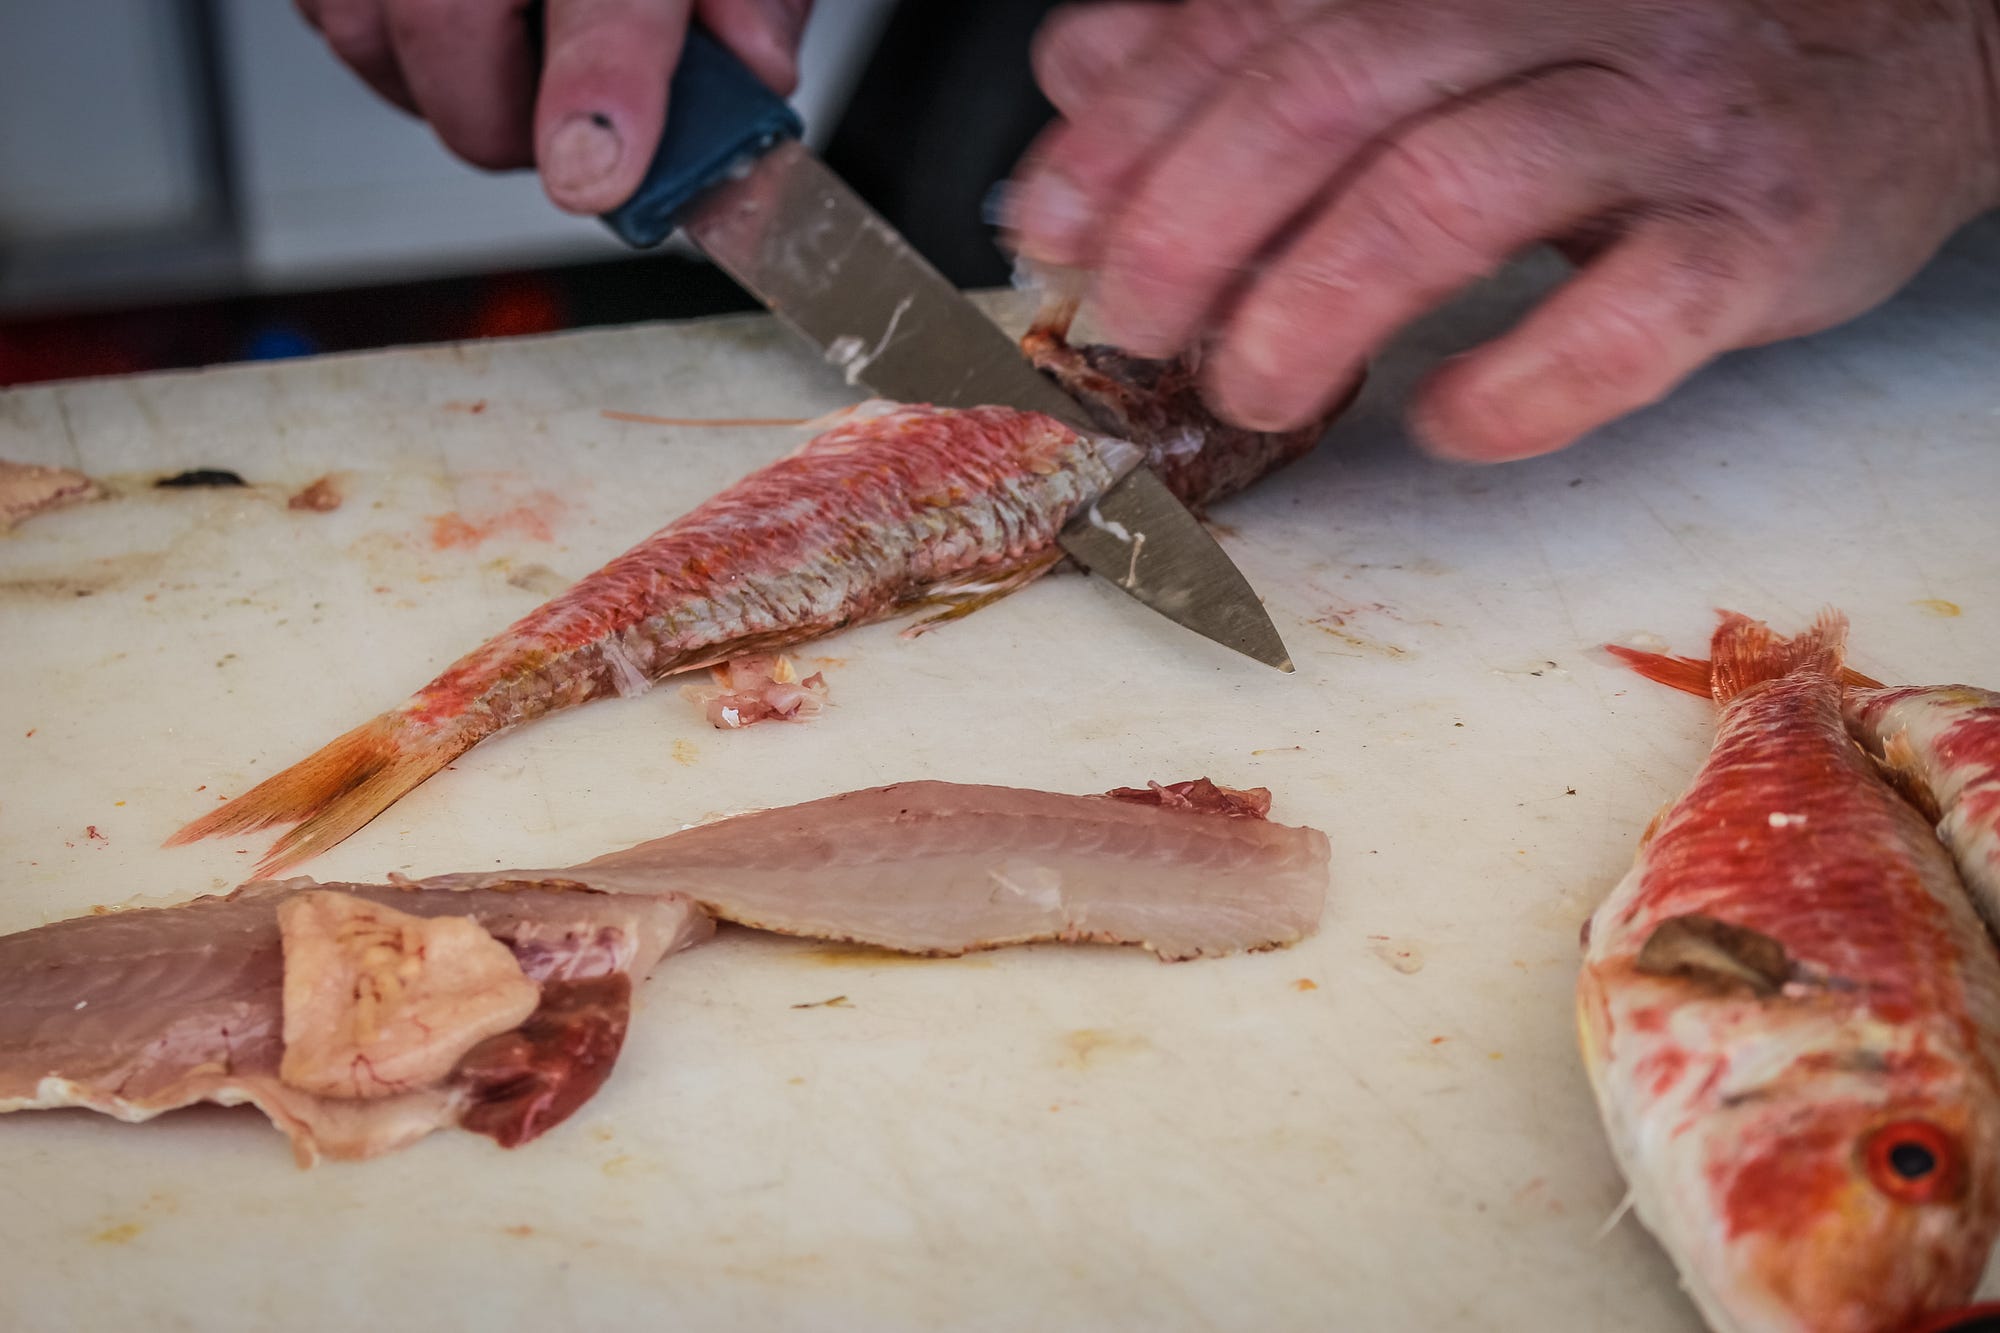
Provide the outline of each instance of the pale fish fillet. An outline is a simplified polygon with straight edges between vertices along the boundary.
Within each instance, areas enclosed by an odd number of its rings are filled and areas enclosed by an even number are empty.
[[[1324,833],[1267,821],[1268,791],[1229,792],[1204,781],[1094,796],[928,781],[906,782],[704,824],[555,873],[609,892],[686,894],[721,919],[778,933],[868,944],[904,952],[940,955],[1046,940],[1134,944],[1170,961],[1289,945],[1316,929],[1328,884],[1330,849]]]
[[[670,895],[635,897],[590,893],[565,883],[489,877],[491,886],[470,892],[419,885],[318,885],[308,879],[261,883],[175,907],[125,911],[64,921],[0,938],[0,1111],[82,1106],[132,1122],[195,1103],[254,1104],[290,1137],[299,1159],[369,1157],[406,1145],[440,1127],[458,1125],[514,1146],[560,1122],[600,1086],[616,1058],[628,1018],[631,983],[669,954],[707,937],[713,922],[689,901]],[[280,906],[314,892],[342,893],[418,917],[463,916],[508,948],[521,973],[540,987],[540,1005],[518,1027],[473,1045],[444,1080],[393,1095],[366,1098],[320,1097],[282,1078],[285,965],[279,926]]]

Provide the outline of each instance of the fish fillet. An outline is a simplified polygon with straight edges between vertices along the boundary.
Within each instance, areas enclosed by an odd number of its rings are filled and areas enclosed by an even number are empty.
[[[1267,821],[1268,792],[1231,793],[1204,782],[1102,796],[1079,796],[1003,787],[917,780],[699,825],[556,873],[609,892],[686,894],[721,919],[778,933],[868,944],[904,952],[943,956],[1038,940],[1140,945],[1168,961],[1290,945],[1313,931],[1323,910],[1331,849],[1322,832]]]

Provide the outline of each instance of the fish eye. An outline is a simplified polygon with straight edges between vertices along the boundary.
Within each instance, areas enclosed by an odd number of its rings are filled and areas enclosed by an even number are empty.
[[[1925,1119],[1898,1120],[1875,1129],[1864,1141],[1862,1153],[1868,1176],[1875,1187],[1891,1197],[1908,1203],[1925,1203],[1943,1200],[1956,1193],[1961,1175],[1956,1140],[1946,1130]]]

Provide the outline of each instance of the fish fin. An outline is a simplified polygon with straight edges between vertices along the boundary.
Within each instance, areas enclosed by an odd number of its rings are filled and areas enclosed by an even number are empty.
[[[1066,554],[1059,547],[1048,552],[1040,553],[1020,566],[959,587],[945,586],[930,590],[913,604],[918,606],[943,604],[947,609],[919,621],[902,631],[902,638],[916,638],[949,622],[961,619],[1014,593],[1048,572],[1064,559]]]
[[[251,831],[292,821],[298,824],[275,843],[255,869],[257,877],[267,878],[338,844],[472,746],[480,737],[470,730],[419,735],[396,713],[373,719],[173,834],[165,845],[176,846],[217,835]]]
[[[1781,942],[1763,933],[1696,912],[1667,918],[1656,925],[1642,946],[1633,966],[1646,975],[1684,977],[1725,990],[1744,985],[1759,996],[1775,995],[1794,974],[1793,962]]]
[[[1634,1208],[1636,1201],[1636,1194],[1628,1188],[1620,1202],[1600,1227],[1593,1238],[1593,1244],[1602,1243]]]
[[[1943,817],[1943,811],[1937,797],[1924,777],[1922,756],[1905,729],[1885,737],[1882,743],[1882,752],[1878,755],[1862,747],[1884,778],[1935,826]]]
[[[1704,659],[1659,654],[1608,643],[1604,650],[1649,680],[1704,698],[1710,697],[1710,663]]]
[[[1607,652],[1650,680],[1704,698],[1710,697],[1711,664],[1708,659],[1658,654],[1616,645],[1604,645]],[[1882,688],[1884,683],[1844,665],[1839,672],[1840,683],[1847,688]]]
[[[1824,609],[1805,632],[1790,639],[1777,634],[1767,625],[1735,612],[1723,611],[1711,645],[1710,691],[1717,703],[1726,703],[1753,686],[1804,671],[1814,671],[1838,679],[1843,672],[1847,622],[1840,612]]]

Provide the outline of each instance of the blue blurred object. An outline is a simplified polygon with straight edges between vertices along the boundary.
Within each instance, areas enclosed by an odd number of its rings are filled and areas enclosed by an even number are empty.
[[[799,137],[804,125],[784,100],[768,90],[741,62],[697,24],[689,28],[682,53],[670,83],[666,126],[659,146],[634,196],[601,218],[622,241],[635,248],[649,248],[666,240],[676,229],[679,212],[748,159],[762,154],[782,139]]]
[[[302,330],[288,324],[273,324],[258,330],[252,334],[244,349],[243,357],[247,360],[268,360],[287,359],[312,355],[320,350],[319,345]]]

